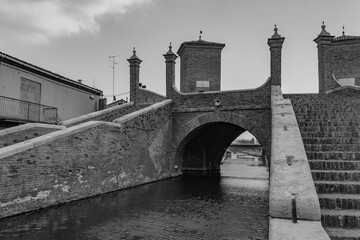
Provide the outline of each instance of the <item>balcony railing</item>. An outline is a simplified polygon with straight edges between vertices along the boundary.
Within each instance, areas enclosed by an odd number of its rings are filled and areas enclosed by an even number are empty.
[[[38,122],[49,123],[54,124],[58,122],[57,108],[49,106],[34,103],[20,100],[6,97],[0,96],[0,118],[4,119],[8,119],[19,120],[29,122]]]

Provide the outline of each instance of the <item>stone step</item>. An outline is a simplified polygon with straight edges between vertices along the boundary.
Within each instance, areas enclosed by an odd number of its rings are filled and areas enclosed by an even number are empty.
[[[314,119],[300,119],[303,121],[298,121],[298,124],[300,128],[307,127],[336,127],[340,126],[345,127],[356,127],[360,126],[360,122],[358,120],[354,121],[336,121],[332,122],[327,120],[317,121],[312,120]]]
[[[350,132],[348,133],[355,132],[360,132],[360,127],[358,126],[346,126],[342,125],[336,126],[303,126],[302,127],[301,122],[299,126],[303,133],[304,132],[326,132],[335,133]]]
[[[360,182],[354,182],[334,181],[314,181],[315,187],[318,194],[329,194],[333,193],[350,194],[360,194]]]
[[[349,229],[337,228],[333,228],[327,227],[329,228],[325,228],[325,229],[331,240],[360,240],[360,229]]]
[[[329,227],[341,228],[350,229],[360,229],[360,210],[341,210],[325,209],[321,209],[321,221],[324,228]]]
[[[329,152],[311,151],[306,151],[306,152],[308,159],[317,160],[329,160],[333,159],[342,160],[360,160],[360,152],[333,152]]]
[[[359,138],[360,136],[360,132],[356,131],[337,131],[333,132],[329,131],[327,132],[325,131],[315,130],[309,131],[311,130],[306,131],[301,128],[300,127],[301,134],[303,138]]]
[[[303,137],[303,143],[306,144],[356,144],[354,145],[360,144],[360,138],[311,138]]]
[[[360,170],[360,161],[353,161],[333,160],[309,160],[309,164],[311,169],[314,170]]]
[[[359,181],[360,179],[360,171],[352,171],[328,170],[313,170],[311,171],[314,181]]]
[[[337,143],[329,144],[308,144],[304,143],[305,151],[309,151],[309,152],[313,151],[328,152],[360,152],[360,145],[358,144],[335,144]]]
[[[322,209],[345,209],[343,210],[350,209],[355,209],[359,210],[360,208],[360,195],[342,194],[318,194],[320,205]]]

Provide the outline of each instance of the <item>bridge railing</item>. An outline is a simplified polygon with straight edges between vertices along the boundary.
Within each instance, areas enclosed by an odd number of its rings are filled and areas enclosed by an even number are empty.
[[[0,118],[4,119],[8,119],[19,120],[29,122],[37,122],[50,123],[54,124],[58,122],[57,108],[30,102],[12,98],[0,96]]]

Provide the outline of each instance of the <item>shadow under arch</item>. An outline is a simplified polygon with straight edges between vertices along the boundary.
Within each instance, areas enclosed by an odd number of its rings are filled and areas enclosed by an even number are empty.
[[[270,150],[270,126],[264,126],[261,124],[261,119],[250,119],[245,117],[240,114],[231,112],[213,112],[200,115],[188,121],[179,129],[175,143],[176,149],[176,160],[184,170],[219,170],[221,159],[227,148],[235,138],[247,130],[256,138],[263,147],[265,151],[265,155],[269,158]]]

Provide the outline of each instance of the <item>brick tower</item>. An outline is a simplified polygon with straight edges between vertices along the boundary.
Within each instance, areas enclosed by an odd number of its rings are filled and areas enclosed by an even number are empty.
[[[190,41],[182,43],[177,53],[180,57],[180,66],[181,70],[180,75],[180,91],[184,93],[208,91],[220,91],[221,67],[221,52],[225,45],[226,44],[220,43],[210,42],[202,40],[200,35],[198,41]]]
[[[337,88],[340,85],[345,85],[360,86],[360,36],[355,36],[345,35],[344,27],[342,35],[337,37],[330,35],[330,33],[325,30],[325,24],[323,23],[321,27],[322,29],[321,33],[314,40],[317,45],[318,51],[318,61],[319,83],[319,92],[323,92]]]

